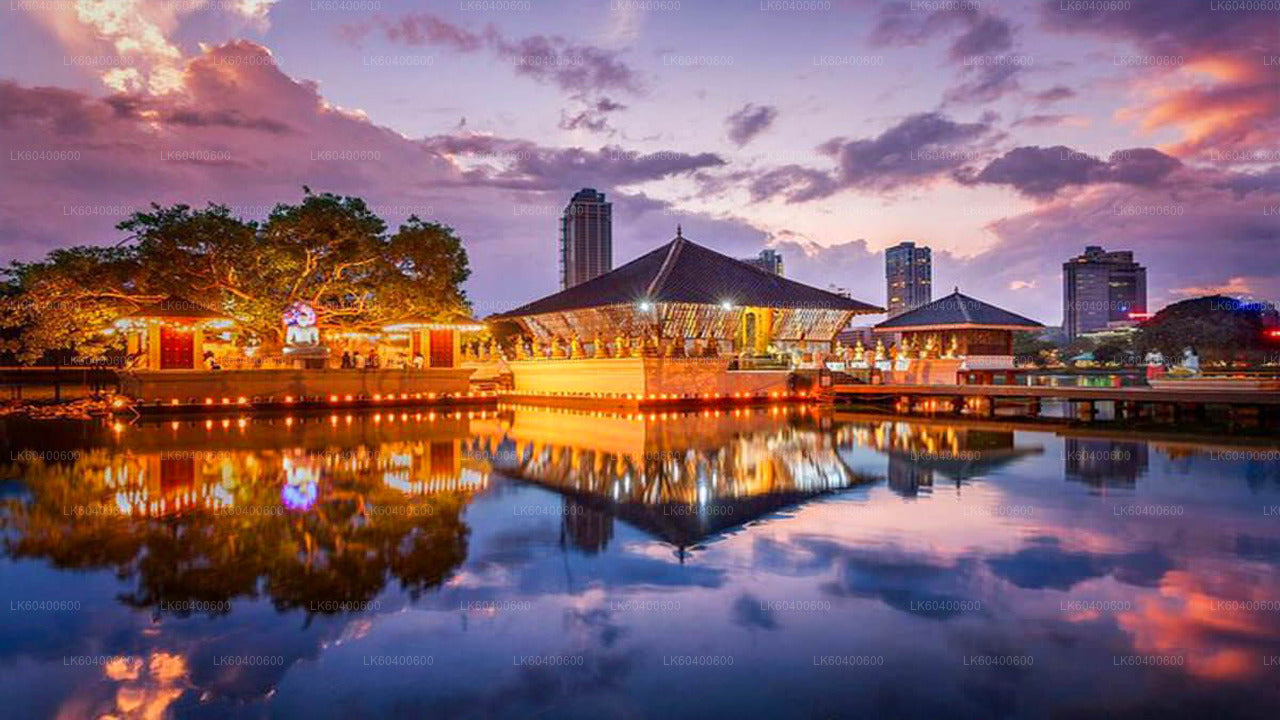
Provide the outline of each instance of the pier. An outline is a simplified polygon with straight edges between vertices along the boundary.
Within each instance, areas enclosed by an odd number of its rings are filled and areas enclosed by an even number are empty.
[[[1078,419],[1094,420],[1102,403],[1109,403],[1116,419],[1167,419],[1173,422],[1203,417],[1210,406],[1226,407],[1233,423],[1240,421],[1274,423],[1280,414],[1280,392],[1271,390],[1249,391],[1205,388],[1095,387],[1073,387],[1017,385],[885,385],[837,384],[822,390],[822,400],[841,405],[885,405],[900,413],[944,413],[992,418],[1001,410],[1005,415],[1038,416],[1044,401],[1066,402]]]

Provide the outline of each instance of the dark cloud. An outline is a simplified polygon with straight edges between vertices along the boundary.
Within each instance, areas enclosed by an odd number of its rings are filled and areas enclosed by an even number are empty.
[[[473,53],[486,49],[512,65],[516,74],[557,86],[576,95],[583,96],[604,92],[639,93],[643,87],[638,74],[618,57],[616,52],[592,45],[573,42],[561,36],[533,35],[517,39],[506,38],[494,25],[487,26],[483,32],[474,32],[430,13],[420,12],[407,14],[390,21],[381,17],[376,21],[389,41],[405,44],[443,47],[462,53]],[[344,37],[358,42],[371,28],[367,25],[351,25],[344,30]]]
[[[1074,90],[1064,85],[1056,85],[1048,89],[1032,95],[1032,99],[1039,104],[1045,105],[1072,98],[1078,95]]]
[[[743,146],[771,126],[778,114],[777,108],[773,106],[759,106],[749,103],[739,110],[730,115],[726,120],[729,138],[738,146]]]
[[[1053,127],[1066,124],[1076,119],[1076,116],[1065,114],[1038,114],[1020,118],[1012,123],[1013,127]]]
[[[836,159],[838,167],[834,172],[787,164],[758,174],[750,181],[749,190],[754,202],[780,197],[790,204],[827,197],[842,189],[852,188],[882,192],[889,191],[911,184],[927,183],[988,153],[986,142],[993,136],[990,122],[959,123],[939,113],[922,113],[907,117],[874,138],[853,140],[836,137],[819,145],[816,152]]]
[[[559,123],[559,128],[567,130],[586,130],[592,132],[614,134],[610,125],[608,115],[628,107],[607,97],[602,97],[594,101],[587,103],[586,107],[576,112],[561,111],[561,119]]]
[[[1092,553],[1084,551],[1075,552],[1064,550],[1055,538],[1036,538],[1030,545],[1008,555],[992,557],[986,561],[995,574],[1023,589],[1051,589],[1065,591],[1084,581],[1110,575],[1121,583],[1142,587],[1155,587],[1166,572],[1174,568],[1172,561],[1157,548],[1119,554]]]
[[[713,153],[688,153],[667,151],[641,153],[610,145],[597,150],[540,146],[530,141],[483,135],[440,135],[423,139],[419,144],[433,152],[478,160],[482,165],[467,171],[466,184],[529,190],[565,189],[583,186],[613,187],[650,181],[725,165],[725,160]]]
[[[918,45],[936,36],[953,35],[947,52],[948,58],[961,69],[962,83],[944,93],[944,101],[951,104],[979,104],[993,101],[1020,88],[1019,77],[1025,67],[1006,53],[1014,47],[1014,29],[1007,20],[984,10],[976,3],[940,3],[938,8],[926,13],[906,2],[891,2],[881,6],[877,22],[870,36],[872,45]]]
[[[1151,148],[1138,148],[1116,151],[1107,161],[1064,146],[1045,147],[1023,146],[1009,151],[989,163],[975,174],[962,171],[956,174],[962,182],[1009,185],[1024,195],[1036,198],[1048,198],[1064,187],[1113,182],[1131,185],[1148,186],[1156,184],[1182,165],[1178,160]]]
[[[877,22],[870,35],[870,41],[876,46],[901,45],[918,45],[938,35],[959,32],[949,48],[949,56],[955,61],[969,56],[996,53],[1008,50],[1013,44],[1013,30],[1005,20],[981,11],[976,3],[940,3],[940,8],[929,12],[921,12],[907,2],[889,2],[881,6]]]
[[[944,93],[944,101],[949,104],[979,104],[992,102],[1021,88],[1020,77],[1025,68],[1015,56],[999,56],[989,62],[973,63],[965,66],[964,75],[966,79],[956,86],[949,89]]]

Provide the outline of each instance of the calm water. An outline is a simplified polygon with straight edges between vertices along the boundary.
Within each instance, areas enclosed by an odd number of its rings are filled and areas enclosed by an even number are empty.
[[[632,417],[517,408],[469,416],[417,414],[165,422],[118,427],[56,424],[3,427],[0,587],[0,716],[17,718],[436,717],[1005,717],[1188,716],[1273,717],[1280,702],[1280,457],[1274,446],[1222,446],[1209,439],[1016,430],[1007,426],[824,414],[804,409]]]

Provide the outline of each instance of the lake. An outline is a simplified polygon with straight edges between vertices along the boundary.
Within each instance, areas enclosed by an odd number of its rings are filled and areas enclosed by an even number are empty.
[[[505,406],[489,412],[418,412],[163,420],[129,424],[9,421],[0,428],[0,522],[4,543],[0,566],[0,716],[18,718],[348,718],[383,717],[546,718],[1274,716],[1280,697],[1280,449],[1276,441],[1117,428],[889,417],[803,407],[624,415]]]

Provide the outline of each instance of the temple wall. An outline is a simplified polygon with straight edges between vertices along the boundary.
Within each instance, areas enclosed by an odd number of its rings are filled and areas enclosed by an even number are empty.
[[[127,371],[120,374],[122,393],[139,400],[179,398],[179,400],[213,398],[219,402],[221,398],[256,397],[326,397],[332,394],[342,395],[365,396],[411,393],[466,393],[469,389],[469,378],[474,369],[460,368],[432,368],[416,370],[389,370],[296,369]]]
[[[519,361],[510,363],[516,392],[534,394],[603,395],[639,395],[662,394],[684,395],[754,393],[765,393],[786,390],[789,371],[728,371],[729,358],[592,358],[565,360]]]

